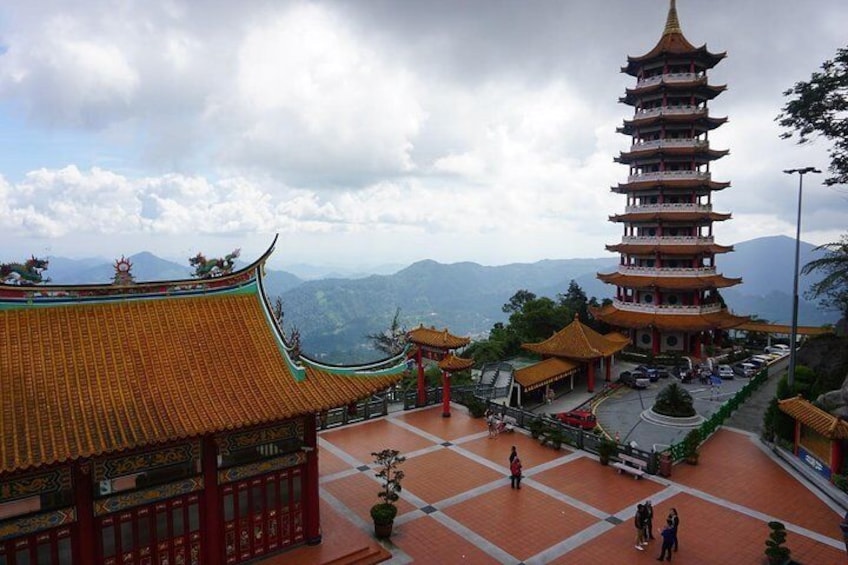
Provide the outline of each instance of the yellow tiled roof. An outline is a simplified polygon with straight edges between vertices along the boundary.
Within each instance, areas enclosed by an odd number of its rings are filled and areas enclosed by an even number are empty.
[[[608,274],[598,273],[597,278],[606,283],[629,288],[648,288],[673,289],[677,290],[685,289],[725,288],[742,283],[742,278],[730,278],[720,274],[690,277],[682,276],[667,276],[631,275],[614,272]]]
[[[23,308],[0,310],[0,472],[30,467],[279,420],[344,405],[394,384],[400,377],[332,374],[307,367],[299,381],[281,350],[257,290],[249,292]]]
[[[452,354],[448,354],[438,364],[439,370],[451,372],[456,371],[460,371],[468,369],[474,365],[474,360],[458,357]]]
[[[800,396],[779,400],[778,405],[782,411],[826,438],[833,439],[848,439],[848,422],[841,419],[817,407]]]
[[[409,342],[419,345],[442,349],[455,349],[463,347],[470,343],[470,338],[456,336],[450,333],[446,328],[442,330],[436,330],[434,327],[426,328],[422,325],[408,332],[408,338]]]
[[[586,360],[609,356],[623,349],[627,343],[620,340],[610,340],[584,324],[576,316],[573,322],[546,340],[538,343],[522,344],[523,348],[542,355],[548,355],[582,360]]]
[[[527,392],[534,390],[563,378],[575,372],[579,369],[580,365],[572,361],[552,357],[535,364],[516,370],[514,374],[515,381],[519,383],[524,389]]]
[[[726,329],[738,327],[750,318],[743,316],[736,316],[725,310],[707,314],[659,314],[648,312],[635,312],[620,310],[613,305],[609,305],[598,308],[590,309],[593,316],[613,326],[628,328],[637,328],[654,327],[661,330],[698,331],[717,328]]]

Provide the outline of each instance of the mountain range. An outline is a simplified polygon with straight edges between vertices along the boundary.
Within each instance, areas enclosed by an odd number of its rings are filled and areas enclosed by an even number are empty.
[[[501,308],[517,290],[526,289],[540,296],[555,297],[566,290],[570,281],[575,280],[588,295],[601,299],[612,296],[614,288],[599,281],[595,274],[614,270],[619,259],[611,258],[550,260],[494,266],[485,266],[470,262],[444,264],[429,260],[416,262],[391,274],[374,274],[306,280],[287,271],[266,269],[266,287],[270,296],[283,298],[285,330],[297,327],[301,333],[303,350],[310,356],[330,362],[366,361],[377,357],[366,336],[387,329],[398,307],[401,322],[407,329],[422,324],[439,328],[448,327],[454,334],[484,337],[494,324],[508,319]],[[779,323],[790,323],[791,314],[795,239],[775,235],[735,244],[735,252],[717,257],[719,272],[731,277],[743,277],[743,284],[721,291],[732,311]],[[98,259],[72,259],[51,256],[47,273],[54,284],[83,284],[111,281],[114,272],[113,263]],[[143,252],[129,257],[137,281],[191,278],[191,268]],[[799,283],[799,324],[816,326],[836,322],[837,313],[825,311],[803,297],[804,292],[818,280],[813,276],[802,276]],[[802,266],[819,255],[812,245],[801,242],[800,262]],[[300,266],[299,270],[315,276],[322,271],[318,267]]]

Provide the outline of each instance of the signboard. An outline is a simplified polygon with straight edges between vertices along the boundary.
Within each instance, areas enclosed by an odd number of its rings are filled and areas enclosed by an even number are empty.
[[[807,465],[813,469],[818,473],[829,480],[831,475],[831,471],[828,465],[822,462],[804,448],[800,446],[798,448],[798,457]]]

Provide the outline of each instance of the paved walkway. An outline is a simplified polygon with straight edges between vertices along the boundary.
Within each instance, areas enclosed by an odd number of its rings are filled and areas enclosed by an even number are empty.
[[[392,538],[385,546],[392,556],[388,563],[452,563],[561,564],[588,563],[633,564],[654,562],[660,551],[657,540],[645,551],[635,549],[632,519],[636,504],[651,499],[655,509],[655,528],[673,506],[681,517],[680,548],[674,561],[689,564],[761,564],[770,520],[781,520],[789,529],[788,544],[794,559],[807,564],[846,563],[846,552],[838,525],[841,515],[836,506],[806,487],[751,434],[722,429],[703,447],[699,466],[676,465],[670,479],[655,477],[636,480],[599,464],[596,457],[584,452],[546,448],[521,431],[489,439],[482,419],[471,419],[465,408],[454,404],[451,418],[441,418],[441,406],[393,414],[388,417],[321,433],[319,439],[324,545],[316,548],[300,548],[295,555],[285,553],[286,563],[324,563],[374,542],[368,509],[376,500],[377,485],[369,452],[387,448],[400,449],[407,457],[403,492]],[[509,488],[507,456],[515,444],[524,463],[525,478],[520,491]]]

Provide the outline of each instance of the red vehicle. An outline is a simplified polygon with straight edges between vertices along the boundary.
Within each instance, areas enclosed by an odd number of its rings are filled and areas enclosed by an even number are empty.
[[[559,413],[555,415],[555,418],[567,425],[580,428],[586,430],[591,430],[595,428],[597,424],[597,420],[594,414],[587,410],[574,410],[567,412]]]

